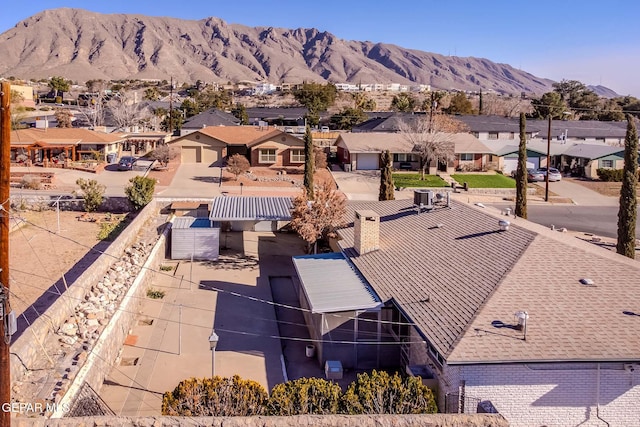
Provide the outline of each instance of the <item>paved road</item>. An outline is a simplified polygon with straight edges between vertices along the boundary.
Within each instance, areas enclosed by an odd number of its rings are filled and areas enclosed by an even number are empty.
[[[527,207],[528,215],[528,219],[533,222],[543,225],[548,226],[554,225],[559,228],[564,227],[570,230],[588,233],[592,233],[596,235],[614,238],[617,238],[617,222],[618,206],[578,206],[564,205],[560,206],[546,205],[531,205]],[[636,231],[636,237],[640,239],[640,226]],[[496,208],[501,209],[505,205],[495,205]]]
[[[549,190],[554,193],[560,196],[572,199],[575,204],[581,206],[618,206],[618,198],[605,196],[573,181],[567,179],[557,182],[549,182]],[[543,182],[534,183],[543,188],[545,188],[545,183]]]

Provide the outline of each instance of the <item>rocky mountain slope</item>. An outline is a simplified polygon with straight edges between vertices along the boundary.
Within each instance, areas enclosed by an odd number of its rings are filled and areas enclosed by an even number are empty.
[[[429,84],[435,89],[486,90],[515,94],[522,92],[538,94],[551,90],[552,81],[534,76],[505,64],[498,64],[486,59],[453,57],[402,48],[389,44],[342,40],[330,33],[312,29],[254,28],[225,22],[213,17],[196,21],[138,15],[102,14],[76,9],[63,8],[43,11],[19,23],[13,28],[0,35],[0,75],[27,78],[43,78],[58,75],[81,82],[93,79],[153,78],[167,79],[172,76],[179,81],[266,81],[274,83],[284,82],[321,81],[360,83],[414,83]]]

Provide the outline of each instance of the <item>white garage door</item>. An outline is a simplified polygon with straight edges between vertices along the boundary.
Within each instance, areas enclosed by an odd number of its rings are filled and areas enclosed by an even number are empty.
[[[511,172],[517,170],[518,158],[504,158],[504,164],[503,173],[506,175],[511,175]],[[540,157],[533,157],[531,158],[527,158],[527,169],[531,168],[534,169],[539,169]]]
[[[373,153],[361,153],[357,155],[357,170],[375,170],[379,169],[379,154]]]

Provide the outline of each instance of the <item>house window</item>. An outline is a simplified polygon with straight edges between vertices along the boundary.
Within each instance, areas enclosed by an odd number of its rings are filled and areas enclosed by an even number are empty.
[[[613,164],[613,160],[601,160],[601,167],[603,168],[607,168],[612,169],[614,165]]]
[[[396,162],[410,162],[417,161],[414,155],[413,154],[405,153],[394,153],[393,156],[393,161]]]
[[[259,152],[259,163],[275,163],[276,161],[276,149],[260,149]]]
[[[460,161],[472,161],[474,160],[474,156],[473,153],[461,153],[460,156]]]
[[[498,138],[498,132],[489,132],[488,135],[488,139],[491,140],[497,140]]]
[[[290,159],[291,163],[302,163],[305,161],[304,150],[305,149],[292,149],[290,152]]]

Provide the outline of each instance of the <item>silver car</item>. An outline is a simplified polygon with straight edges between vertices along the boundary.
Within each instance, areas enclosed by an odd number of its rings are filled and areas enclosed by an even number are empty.
[[[556,182],[561,181],[562,176],[558,169],[553,168],[549,168],[549,181],[552,182]],[[539,168],[538,171],[539,172],[543,175],[544,179],[542,180],[546,180],[547,168]]]

